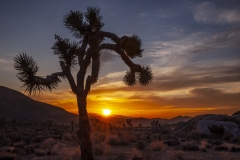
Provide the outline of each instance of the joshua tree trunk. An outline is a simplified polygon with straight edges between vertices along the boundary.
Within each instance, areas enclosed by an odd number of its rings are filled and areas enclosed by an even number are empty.
[[[77,134],[79,138],[80,142],[81,156],[81,160],[94,160],[92,152],[92,146],[90,138],[90,127],[87,110],[86,109],[86,98],[78,95],[77,98],[79,114],[79,129],[77,132]]]

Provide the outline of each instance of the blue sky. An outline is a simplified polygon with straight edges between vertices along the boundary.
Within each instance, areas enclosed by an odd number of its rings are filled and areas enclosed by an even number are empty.
[[[240,108],[240,7],[240,0],[217,0],[207,1],[197,0],[145,1],[141,0],[135,1],[90,1],[73,0],[69,1],[60,0],[56,1],[33,1],[27,0],[17,1],[9,0],[0,2],[0,72],[1,76],[0,85],[8,87],[23,92],[21,85],[16,76],[16,72],[13,67],[13,57],[19,53],[25,52],[36,60],[40,68],[39,75],[44,76],[60,70],[57,57],[53,55],[52,46],[55,41],[54,34],[74,40],[71,34],[63,25],[63,16],[71,10],[79,10],[84,12],[88,6],[96,6],[101,8],[101,14],[105,25],[103,30],[113,32],[119,36],[136,34],[142,39],[144,51],[143,57],[134,59],[135,63],[148,64],[152,67],[154,74],[154,79],[150,86],[129,88],[122,83],[123,74],[128,69],[117,55],[109,51],[104,51],[101,56],[103,62],[101,66],[101,78],[93,87],[88,100],[90,112],[99,112],[99,108],[103,107],[112,109],[115,114],[122,114],[138,116],[144,114],[148,117],[158,116],[163,117],[172,117],[179,114],[192,116],[205,113],[214,113],[231,114]],[[58,90],[34,96],[31,98],[62,107],[71,112],[76,112],[76,103],[74,97],[71,93],[67,82],[63,82],[59,86]],[[78,71],[76,67],[74,74]]]

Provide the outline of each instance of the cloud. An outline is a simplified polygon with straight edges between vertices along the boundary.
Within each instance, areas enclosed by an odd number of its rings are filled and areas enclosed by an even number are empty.
[[[150,14],[146,13],[140,13],[138,14],[140,18],[144,18],[148,16]]]
[[[215,4],[211,2],[204,2],[199,4],[193,8],[193,14],[194,18],[197,22],[210,23],[222,24],[229,23],[239,23],[240,21],[239,16],[240,18],[240,15],[239,6],[236,6],[236,9],[221,8],[217,8]]]
[[[240,83],[240,74],[239,72],[240,68],[240,64],[238,63],[236,64],[225,64],[213,66],[198,66],[200,67],[185,66],[173,69],[172,71],[168,73],[155,75],[153,82],[148,85],[150,86],[143,87],[139,86],[131,87],[125,86],[122,81],[113,82],[108,84],[104,84],[96,87],[91,90],[90,94],[104,94],[118,92],[147,92],[147,93],[155,91],[163,92],[167,92],[177,90],[190,88],[203,87],[217,85],[232,83]]]

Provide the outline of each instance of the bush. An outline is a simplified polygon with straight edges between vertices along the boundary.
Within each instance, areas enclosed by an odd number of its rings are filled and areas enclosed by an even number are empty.
[[[197,140],[197,141],[201,139],[201,135],[198,131],[194,130],[192,131],[188,133],[187,132],[186,138],[189,140]]]
[[[229,134],[224,134],[223,139],[227,141],[228,141],[234,136],[232,134],[228,133]]]
[[[25,142],[23,141],[18,141],[20,142],[15,142],[13,145],[14,147],[19,148],[24,148],[25,144]]]
[[[48,148],[49,149],[53,147],[57,142],[58,141],[52,138],[48,138],[46,139],[45,139],[41,145],[42,148]]]
[[[160,141],[153,141],[155,142],[151,142],[151,147],[153,151],[159,151],[164,148],[164,144]]]
[[[228,147],[226,146],[220,145],[222,146],[217,146],[213,149],[218,150],[228,150]]]
[[[34,154],[38,156],[42,156],[47,155],[48,151],[41,149],[36,148],[35,150],[34,148]]]
[[[214,125],[208,126],[209,131],[214,134],[216,135],[223,136],[224,134],[224,132],[225,130],[223,125],[217,126],[219,125],[212,124]]]
[[[15,160],[16,159],[16,155],[15,154],[7,153],[0,153],[0,159],[3,160]]]
[[[119,136],[113,135],[109,135],[111,136],[108,136],[106,140],[107,144],[111,145],[109,146],[122,145],[126,145],[129,143],[127,141],[122,138],[117,137]]]
[[[93,148],[93,154],[96,155],[103,155],[104,151],[102,150],[104,150],[104,146],[101,144],[96,144],[98,145],[94,145]]]
[[[197,144],[188,142],[181,145],[181,150],[186,151],[195,151],[199,150],[199,146]]]
[[[138,141],[135,145],[136,148],[139,149],[144,149],[145,147],[144,142],[142,141]]]
[[[239,152],[240,151],[240,147],[232,146],[230,149],[231,152]]]
[[[138,155],[134,155],[132,158],[132,160],[143,160],[143,158],[142,157]]]

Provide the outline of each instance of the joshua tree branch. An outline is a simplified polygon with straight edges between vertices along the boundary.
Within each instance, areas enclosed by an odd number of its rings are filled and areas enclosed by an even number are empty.
[[[132,72],[139,72],[141,70],[141,66],[132,62],[130,59],[120,47],[119,49],[119,46],[115,44],[112,44],[104,43],[99,46],[100,50],[105,49],[109,49],[114,51],[120,55],[122,59],[125,63],[130,68]]]
[[[72,92],[76,94],[78,93],[76,84],[74,79],[71,73],[70,67],[65,65],[63,61],[60,61],[60,65],[63,71],[67,78],[71,88]]]

